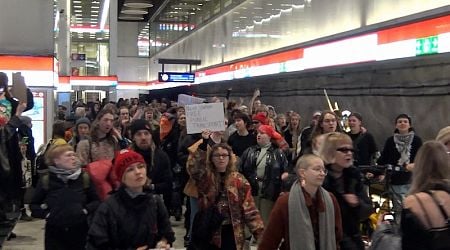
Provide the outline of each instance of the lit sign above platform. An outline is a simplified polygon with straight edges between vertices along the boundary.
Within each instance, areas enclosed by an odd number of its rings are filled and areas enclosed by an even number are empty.
[[[195,80],[195,74],[191,73],[170,72],[159,72],[158,74],[158,78],[160,82],[178,82],[193,83]]]

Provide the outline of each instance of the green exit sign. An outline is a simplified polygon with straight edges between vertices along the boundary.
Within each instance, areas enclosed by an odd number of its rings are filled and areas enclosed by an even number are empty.
[[[434,54],[438,53],[438,37],[436,36],[433,36],[425,38],[420,38],[416,40],[416,55],[425,55]]]

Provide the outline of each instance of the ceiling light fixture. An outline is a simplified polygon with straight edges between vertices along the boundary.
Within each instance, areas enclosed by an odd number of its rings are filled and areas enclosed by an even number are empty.
[[[135,15],[125,14],[121,14],[120,16],[119,14],[119,19],[124,20],[135,21],[144,20],[144,17],[141,15]]]
[[[148,14],[148,10],[146,9],[141,8],[137,8],[123,7],[121,11],[121,13],[126,14],[130,14],[141,15]]]
[[[102,8],[101,18],[100,25],[100,29],[103,30],[105,29],[106,22],[108,15],[109,10],[110,0],[104,0]]]
[[[154,6],[151,2],[150,0],[126,0],[124,4],[124,6],[134,8],[149,8]]]

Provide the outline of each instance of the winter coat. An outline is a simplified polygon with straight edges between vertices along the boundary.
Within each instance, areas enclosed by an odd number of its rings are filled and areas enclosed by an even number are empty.
[[[33,217],[46,219],[46,227],[61,228],[59,229],[69,228],[73,226],[78,226],[82,223],[86,223],[88,215],[93,215],[95,211],[100,203],[99,198],[96,192],[94,184],[90,181],[89,185],[84,184],[83,173],[75,180],[69,180],[65,183],[53,173],[49,172],[48,174],[47,183],[43,183],[45,179],[41,177],[34,192],[30,206]]]
[[[262,197],[273,201],[277,199],[281,190],[282,183],[281,176],[284,172],[288,172],[288,162],[284,153],[279,149],[271,145],[267,151],[266,160],[266,164],[264,176],[262,183],[261,193]],[[240,171],[249,182],[251,186],[252,195],[257,196],[259,192],[259,181],[257,178],[257,169],[256,162],[261,150],[260,146],[256,145],[246,149],[241,157],[239,172]]]
[[[164,238],[170,243],[174,242],[175,238],[169,219],[168,213],[161,198],[157,195],[146,193],[133,198],[129,195],[123,186],[118,191],[110,196],[105,202],[101,204],[95,215],[88,233],[87,250],[98,249],[102,249],[106,250],[113,249],[135,249],[138,247],[147,245],[150,248],[154,248],[159,240]]]
[[[251,188],[249,183],[244,176],[237,172],[232,172],[225,178],[225,185],[226,195],[229,207],[235,242],[237,250],[243,250],[245,241],[245,227],[246,225],[257,240],[261,237],[264,229],[263,221],[255,205],[251,192]],[[196,164],[191,168],[191,175],[197,184],[199,195],[199,209],[203,210],[215,204],[217,195],[219,191],[216,181],[216,173],[206,166],[206,152],[198,148],[195,154],[195,160]],[[221,233],[219,229],[213,235],[211,243],[218,247],[221,247]]]

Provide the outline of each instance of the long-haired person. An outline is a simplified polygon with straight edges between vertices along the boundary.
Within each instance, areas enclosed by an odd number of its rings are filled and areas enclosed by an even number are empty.
[[[272,211],[258,250],[266,250],[280,249],[284,250],[293,249],[309,249],[334,250],[339,248],[339,243],[342,238],[342,230],[341,217],[339,205],[334,195],[321,187],[322,184],[328,171],[325,167],[322,159],[315,155],[309,154],[301,157],[297,162],[295,171],[299,179],[291,188],[290,192],[281,196],[276,202]]]
[[[323,183],[323,187],[330,192],[334,194],[340,206],[342,218],[343,234],[343,239],[340,245],[342,249],[364,249],[364,245],[362,241],[359,228],[360,218],[359,214],[363,196],[363,186],[361,180],[361,174],[359,170],[353,166],[353,143],[350,137],[343,133],[337,132],[334,132],[323,135],[323,142],[319,150],[318,154],[325,162],[328,173]]]
[[[95,215],[88,233],[88,240],[87,249],[136,249],[140,250],[153,249],[168,249],[175,239],[171,226],[168,213],[160,196],[153,194],[147,188],[149,180],[147,177],[147,167],[145,161],[141,155],[131,150],[121,150],[115,158],[114,168],[114,172],[121,183],[120,188],[108,198],[105,202],[101,204]]]
[[[415,161],[412,178],[411,188],[408,195],[404,201],[404,208],[401,215],[402,248],[410,250],[423,249],[450,249],[450,230],[448,220],[450,213],[450,157],[445,146],[441,143],[436,141],[429,141],[424,144],[418,152]]]
[[[92,215],[100,202],[94,186],[90,181],[89,177],[86,172],[82,171],[72,146],[68,144],[51,146],[46,155],[46,160],[49,167],[49,174],[41,177],[38,183],[31,202],[30,207],[33,217],[46,219],[45,230],[45,250],[73,249],[75,250],[84,249],[88,227],[88,216]]]
[[[244,249],[245,238],[244,233],[245,226],[247,226],[255,238],[259,239],[263,232],[264,226],[259,212],[256,208],[251,192],[251,188],[249,182],[236,170],[235,159],[231,147],[224,143],[213,145],[207,156],[206,151],[198,149],[195,156],[196,157],[195,164],[191,169],[191,176],[195,179],[198,189],[199,211],[205,210],[211,206],[217,206],[219,213],[225,218],[217,230],[213,232],[212,239],[204,239],[207,246],[203,246],[197,249],[205,250],[209,250],[217,248],[225,250],[240,250]],[[193,234],[193,244],[198,245]],[[195,222],[193,226],[195,228]]]
[[[417,153],[422,144],[421,138],[416,135],[412,126],[412,119],[406,114],[399,114],[395,120],[395,128],[394,135],[388,138],[385,143],[379,159],[378,160],[378,164],[383,165],[388,164],[406,167],[410,164],[414,162]],[[392,198],[393,208],[396,213],[400,215],[403,200],[407,193],[410,187],[412,173],[409,171],[393,171],[389,175],[387,179],[388,184]],[[400,217],[396,217],[397,221]]]

